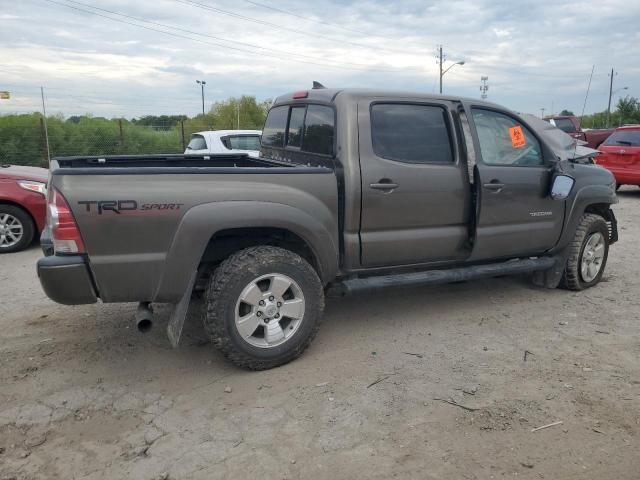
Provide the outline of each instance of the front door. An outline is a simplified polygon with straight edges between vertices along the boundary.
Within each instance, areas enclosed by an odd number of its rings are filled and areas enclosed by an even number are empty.
[[[362,193],[360,240],[361,244],[361,264],[365,267],[380,267],[459,259],[469,255],[465,249],[468,236],[467,224],[470,201],[468,183],[460,161],[453,134],[452,121],[447,102],[431,103],[386,101],[380,99],[373,102],[364,100],[358,103],[359,141]]]
[[[560,236],[564,219],[564,202],[553,200],[550,195],[551,165],[545,158],[543,147],[532,131],[515,117],[494,110],[474,107],[470,112],[477,135],[480,153],[477,165],[478,169],[479,213],[477,224],[476,240],[471,259],[477,260],[541,254],[555,245]]]

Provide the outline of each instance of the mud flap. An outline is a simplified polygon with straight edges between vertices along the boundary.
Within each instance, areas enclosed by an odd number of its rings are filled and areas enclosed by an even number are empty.
[[[177,348],[179,343],[191,298],[192,293],[196,280],[198,271],[195,271],[192,275],[184,294],[180,301],[174,305],[167,327],[167,334],[170,342],[173,348]]]
[[[568,258],[569,252],[568,248],[566,248],[553,257],[555,261],[553,266],[547,270],[543,270],[534,272],[531,280],[534,285],[550,289],[554,289],[558,287],[562,279]]]

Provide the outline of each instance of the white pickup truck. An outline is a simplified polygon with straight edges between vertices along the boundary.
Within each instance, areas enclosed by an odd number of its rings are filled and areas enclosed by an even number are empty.
[[[204,131],[193,133],[184,153],[201,155],[206,154],[246,153],[252,156],[259,156],[260,142],[262,132],[259,130],[217,130],[213,131]]]

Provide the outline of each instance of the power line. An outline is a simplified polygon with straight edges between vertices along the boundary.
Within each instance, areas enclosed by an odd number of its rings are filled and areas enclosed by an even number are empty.
[[[267,9],[288,15],[297,18],[311,22],[344,30],[348,32],[357,34],[377,37],[386,39],[390,39],[394,40],[393,38],[369,33],[356,30],[345,27],[344,26],[328,22],[297,14],[290,11],[262,3],[249,0],[244,0],[249,4]]]
[[[302,35],[311,37],[316,39],[321,38],[326,40],[343,44],[348,44],[369,49],[374,49],[377,51],[383,50],[391,52],[405,54],[407,53],[406,49],[402,50],[368,45],[356,42],[353,42],[342,39],[333,38],[328,36],[310,32],[286,27],[270,22],[250,17],[225,10],[191,0],[173,0],[177,2],[218,13],[251,22]]]
[[[353,64],[349,65],[341,64],[332,64],[313,62],[291,58],[284,57],[268,52],[257,52],[250,50],[231,46],[213,42],[206,41],[188,36],[135,23],[122,19],[102,14],[98,12],[59,2],[55,0],[43,0],[47,2],[100,17],[152,31],[175,37],[189,40],[208,45],[215,46],[262,57],[270,57],[276,59],[308,64],[325,67],[361,71],[375,71],[397,73],[402,73],[402,70],[383,69],[375,67],[370,67],[360,64]],[[127,18],[134,19],[139,22],[154,24],[165,28],[183,30],[178,28],[145,20],[111,11],[106,11],[111,14]],[[97,9],[99,8],[95,7],[70,0],[64,0],[92,8]],[[208,35],[195,32],[187,31],[193,35],[208,36]],[[228,40],[223,40],[230,43],[234,41]],[[287,52],[288,55],[296,55],[292,53]],[[104,11],[105,9],[98,9]]]
[[[157,22],[140,18],[106,9],[98,7],[73,0],[64,0],[68,3],[71,3],[103,12],[137,21],[138,22],[142,22],[161,27],[179,31],[193,35],[196,35],[222,41],[242,45],[251,48],[255,48],[283,54],[286,55],[297,56],[317,60],[318,56],[307,55],[263,46],[234,40],[194,31],[175,26],[164,24]],[[352,65],[367,67],[367,65],[359,64],[354,64]],[[341,65],[338,61],[336,65]]]

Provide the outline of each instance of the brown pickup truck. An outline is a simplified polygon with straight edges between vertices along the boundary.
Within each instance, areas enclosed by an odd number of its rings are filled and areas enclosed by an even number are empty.
[[[547,121],[576,139],[587,142],[588,147],[596,149],[614,132],[615,128],[601,129],[582,129],[578,118],[574,116],[550,116],[543,119]]]
[[[48,228],[54,254],[39,260],[38,273],[47,296],[63,304],[139,302],[138,327],[144,329],[151,325],[150,302],[174,304],[167,331],[173,344],[177,345],[192,293],[204,295],[206,305],[202,320],[213,343],[235,364],[254,369],[270,368],[287,362],[304,352],[319,328],[326,295],[376,291],[382,295],[387,288],[435,284],[530,272],[536,285],[581,290],[598,284],[605,268],[609,247],[617,238],[616,220],[609,206],[617,202],[613,174],[576,156],[575,141],[550,124],[531,116],[521,116],[496,105],[471,99],[411,93],[348,89],[312,89],[278,97],[268,114],[262,135],[260,158],[240,154],[218,155],[83,157],[58,158],[51,162]]]

